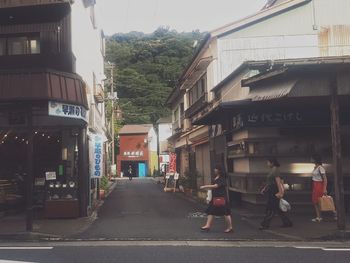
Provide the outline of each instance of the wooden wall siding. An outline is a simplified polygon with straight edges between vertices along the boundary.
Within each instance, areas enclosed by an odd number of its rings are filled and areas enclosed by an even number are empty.
[[[18,7],[23,6],[30,6],[48,4],[55,4],[65,2],[69,3],[72,1],[68,0],[0,0],[0,8]]]
[[[51,100],[75,104],[84,106],[88,109],[84,83],[76,74],[69,74],[52,71],[44,71],[30,72],[9,73],[0,73],[0,102],[22,101],[35,100]]]
[[[27,24],[21,25],[0,25],[0,36],[5,35],[23,33],[40,33],[41,47],[41,53],[57,53],[60,51],[70,52],[72,44],[71,43],[71,30],[70,15],[68,15],[60,21],[56,23]],[[60,27],[60,33],[57,31]]]

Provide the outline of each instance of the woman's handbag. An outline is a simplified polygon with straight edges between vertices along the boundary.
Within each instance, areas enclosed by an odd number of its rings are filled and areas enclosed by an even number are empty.
[[[329,212],[329,211],[333,212],[335,211],[335,207],[334,202],[332,197],[327,195],[323,195],[325,196],[320,197],[319,202],[319,207],[321,212]]]
[[[284,199],[280,199],[279,206],[279,207],[283,212],[287,212],[287,211],[291,210],[291,205]]]
[[[212,190],[208,190],[207,192],[207,196],[206,199],[208,205],[212,199]]]
[[[213,200],[213,206],[218,207],[224,207],[226,205],[226,201],[224,197],[214,197]]]

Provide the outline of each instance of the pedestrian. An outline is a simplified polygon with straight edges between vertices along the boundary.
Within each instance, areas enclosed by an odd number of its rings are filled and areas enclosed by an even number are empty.
[[[270,172],[267,177],[265,186],[262,188],[261,193],[267,195],[267,200],[265,216],[261,223],[260,230],[268,229],[270,225],[271,221],[275,215],[275,213],[279,215],[282,221],[282,227],[292,227],[292,221],[287,217],[286,213],[281,210],[279,205],[280,201],[283,197],[284,193],[284,189],[283,182],[281,178],[279,170],[280,164],[276,158],[271,158],[267,160],[267,164],[270,169]]]
[[[131,165],[129,165],[128,168],[127,172],[130,182],[132,180],[133,176],[133,169]]]
[[[226,228],[223,233],[232,233],[233,231],[232,220],[231,215],[231,211],[227,194],[226,185],[226,181],[222,173],[221,165],[216,165],[214,171],[214,179],[212,185],[204,185],[199,188],[202,190],[212,190],[212,199],[209,203],[209,205],[206,211],[207,217],[207,221],[205,225],[200,229],[203,231],[208,232],[210,229],[214,219],[214,216],[224,216],[226,223]]]
[[[322,196],[327,195],[327,190],[328,182],[326,174],[326,171],[323,165],[322,159],[320,155],[316,154],[312,156],[312,159],[315,165],[313,170],[312,173],[312,202],[314,206],[316,214],[316,218],[311,219],[314,222],[320,222],[323,220],[321,216],[321,213],[319,205],[319,201]],[[334,211],[334,216],[336,220],[337,214],[336,216],[336,211]]]

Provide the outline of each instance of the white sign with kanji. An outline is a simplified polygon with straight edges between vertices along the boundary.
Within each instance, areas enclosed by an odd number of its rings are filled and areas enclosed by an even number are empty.
[[[66,117],[66,118],[81,119],[87,122],[87,113],[86,109],[82,106],[69,104],[50,101],[49,100],[48,107],[48,112],[49,116]]]

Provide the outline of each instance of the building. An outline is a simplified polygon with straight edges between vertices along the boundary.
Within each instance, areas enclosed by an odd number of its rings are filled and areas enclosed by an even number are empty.
[[[323,158],[328,174],[330,192],[334,194],[333,168],[332,163],[331,108],[330,101],[332,88],[330,80],[334,77],[340,102],[340,119],[344,165],[343,169],[346,194],[349,195],[350,185],[350,168],[347,164],[350,157],[348,149],[350,148],[348,131],[350,122],[346,117],[350,110],[346,102],[350,95],[349,85],[350,81],[348,76],[350,61],[350,56],[344,57],[312,58],[281,60],[275,60],[272,67],[270,61],[250,61],[243,64],[224,81],[214,89],[217,98],[214,106],[193,123],[212,125],[219,132],[212,134],[212,140],[223,138],[226,150],[225,154],[230,190],[239,194],[234,198],[246,203],[255,204],[262,204],[265,198],[258,192],[265,179],[268,169],[266,165],[266,158],[277,157],[281,164],[281,172],[287,191],[288,200],[300,206],[310,204],[311,183],[310,174],[314,166],[310,162],[312,154],[320,154]],[[249,89],[248,95],[238,100],[226,100],[227,90],[234,89]],[[261,73],[256,75],[242,78],[248,72],[253,70]],[[234,88],[231,83],[238,83]]]
[[[3,161],[0,172],[1,186],[0,204],[6,209],[17,208],[27,210],[27,221],[29,228],[34,209],[36,214],[51,218],[67,218],[87,215],[92,205],[92,197],[91,192],[97,184],[90,178],[102,176],[105,172],[103,166],[105,135],[107,131],[105,127],[103,82],[104,77],[104,43],[103,34],[96,24],[95,9],[96,1],[40,0],[19,1],[13,0],[0,0],[0,142],[0,155]],[[88,142],[95,142],[96,149],[95,156],[89,155]],[[94,172],[89,171],[89,163],[99,160]]]
[[[172,120],[171,116],[163,118],[162,118],[157,121],[158,139],[158,151],[159,163],[159,167],[157,170],[163,173],[165,173],[170,160],[169,157],[169,147],[168,138],[172,136]]]
[[[157,136],[155,132],[152,124],[142,124],[140,125],[126,125],[120,130],[119,135],[119,154],[117,157],[117,164],[118,174],[121,175],[126,172],[130,164],[135,172],[135,177],[144,177],[152,175],[158,167],[157,142]]]
[[[248,96],[250,87],[241,87],[241,80],[259,73],[259,69],[245,67],[244,62],[251,61],[270,60],[272,67],[275,60],[282,59],[301,59],[350,55],[350,24],[347,14],[350,10],[350,2],[345,0],[328,1],[324,0],[291,0],[287,1],[268,1],[261,11],[245,18],[212,31],[206,36],[192,60],[186,68],[169,97],[167,102],[173,113],[173,134],[169,141],[173,146],[178,156],[178,165],[180,174],[196,174],[198,185],[209,182],[212,167],[216,163],[227,166],[225,152],[227,148],[226,139],[227,133],[232,132],[223,129],[220,125],[202,124],[196,121],[217,106],[218,101],[224,102],[244,100]],[[220,96],[218,97],[217,90],[223,86]]]

